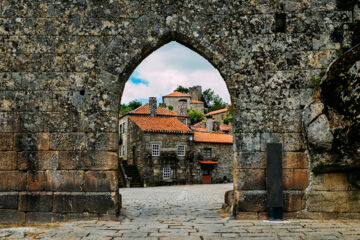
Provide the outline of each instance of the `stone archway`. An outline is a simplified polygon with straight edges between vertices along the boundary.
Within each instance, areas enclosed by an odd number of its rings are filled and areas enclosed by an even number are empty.
[[[118,214],[120,206],[120,197],[117,190],[117,128],[119,100],[126,80],[136,65],[150,53],[170,40],[176,40],[199,53],[217,68],[226,82],[234,106],[235,146],[235,202],[238,212],[247,212],[246,218],[262,218],[266,209],[264,147],[267,142],[282,142],[286,169],[283,181],[286,190],[284,200],[289,216],[302,217],[298,213],[305,213],[312,217],[359,217],[359,200],[352,196],[358,194],[358,189],[348,191],[350,184],[340,175],[341,188],[333,187],[326,175],[320,175],[315,179],[307,162],[312,161],[302,125],[303,108],[312,100],[312,93],[323,68],[336,58],[338,49],[350,47],[351,29],[342,27],[347,24],[356,29],[357,20],[352,17],[359,9],[352,4],[340,4],[330,0],[323,3],[303,1],[295,4],[290,1],[195,1],[191,0],[179,1],[168,0],[160,1],[105,1],[91,0],[76,2],[15,2],[3,1],[0,14],[2,25],[0,32],[4,36],[0,80],[0,192],[0,222],[50,221]],[[344,200],[340,206],[334,199],[339,197]]]

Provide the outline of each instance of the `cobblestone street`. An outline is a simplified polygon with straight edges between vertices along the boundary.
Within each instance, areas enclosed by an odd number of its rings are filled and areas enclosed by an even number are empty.
[[[0,229],[0,239],[146,239],[268,239],[360,239],[360,221],[327,221],[295,220],[280,222],[235,220],[219,216],[218,211],[222,205],[224,192],[232,188],[232,184],[219,184],[217,185],[201,185],[143,188],[134,188],[120,189],[123,199],[123,217],[118,221],[83,221],[41,225],[32,225],[17,227],[9,227]]]

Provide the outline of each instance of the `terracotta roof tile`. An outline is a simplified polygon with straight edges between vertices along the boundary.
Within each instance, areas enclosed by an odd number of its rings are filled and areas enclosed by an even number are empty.
[[[220,126],[220,130],[223,131],[230,131],[232,128],[232,126],[224,124],[221,124]]]
[[[200,127],[204,125],[205,123],[206,125],[206,120],[203,120],[193,125],[193,127]]]
[[[233,136],[229,134],[225,134],[216,132],[211,133],[205,132],[194,132],[194,141],[197,142],[216,143],[233,143]]]
[[[164,108],[158,107],[157,108],[157,115],[164,116],[179,116],[186,117],[188,116],[184,116],[170,110]],[[149,109],[149,105],[148,103],[144,105],[130,112],[129,111],[129,115],[139,114],[144,115],[150,114]]]
[[[205,116],[209,116],[222,113],[227,111],[229,109],[225,108],[223,109],[221,109],[207,113]]]
[[[191,100],[190,103],[195,104],[204,104],[204,102],[203,101],[195,100]]]
[[[184,124],[176,118],[174,117],[161,117],[141,116],[129,116],[129,119],[137,125],[142,131],[147,132],[152,132],[173,133],[192,133],[192,130],[190,129]]]
[[[164,96],[162,97],[192,97],[189,95],[185,94],[181,92],[176,91],[174,92]]]

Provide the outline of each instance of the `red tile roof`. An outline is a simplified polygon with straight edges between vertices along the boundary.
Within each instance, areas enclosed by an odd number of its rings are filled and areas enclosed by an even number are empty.
[[[149,109],[149,105],[148,103],[144,105],[130,112],[129,111],[129,115],[139,114],[143,115],[147,115],[150,114]],[[158,107],[157,108],[157,115],[164,116],[181,116],[186,117],[188,116],[184,116],[177,113],[164,108]]]
[[[225,108],[223,109],[221,109],[207,113],[205,116],[209,116],[222,113],[227,111],[229,109]]]
[[[192,128],[194,131],[203,132],[207,132],[207,131],[206,127],[196,127],[192,126]]]
[[[197,142],[216,143],[229,143],[229,144],[233,143],[233,136],[229,134],[226,134],[215,132],[210,133],[206,132],[194,132],[194,141]]]
[[[203,101],[195,100],[191,100],[190,103],[195,104],[204,104],[204,102]]]
[[[220,130],[223,131],[230,131],[232,128],[232,126],[224,124],[221,124],[220,126]]]
[[[192,97],[189,95],[185,94],[181,92],[176,91],[174,92],[164,96],[162,97]]]
[[[203,120],[193,125],[193,127],[199,127],[207,125],[206,124],[206,120]]]
[[[129,116],[129,119],[137,125],[142,131],[147,132],[151,132],[172,133],[192,133],[192,130],[190,129],[184,124],[176,118],[174,117],[161,117],[141,116]]]

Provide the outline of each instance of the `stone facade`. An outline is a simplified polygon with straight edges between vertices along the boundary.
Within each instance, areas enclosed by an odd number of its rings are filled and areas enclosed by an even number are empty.
[[[184,125],[186,132],[179,132],[178,128],[169,129],[164,125],[172,119],[180,120],[183,116],[181,115],[169,117],[169,114],[175,113],[159,107],[157,108],[159,113],[167,113],[168,115],[151,116],[151,114],[143,114],[142,109],[148,106],[143,106],[121,117],[119,121],[120,127],[120,166],[126,169],[126,166],[135,166],[139,172],[141,185],[146,186],[153,186],[175,184],[198,184],[203,183],[203,175],[210,176],[210,183],[215,183],[228,182],[232,181],[233,164],[232,139],[231,135],[225,134],[231,137],[231,141],[227,143],[219,142],[221,143],[207,142],[207,139],[214,141],[220,135],[214,132],[211,139],[207,136],[199,141],[197,139],[196,134],[203,134],[196,128],[191,129]],[[165,179],[163,175],[164,168],[171,169],[171,177]],[[159,156],[153,154],[153,144],[158,145],[159,151]],[[178,152],[178,146],[184,146],[184,154]],[[129,178],[132,173],[124,171],[124,178]],[[174,121],[171,126],[182,124],[182,121]],[[201,160],[210,161],[215,161],[210,164],[201,163]],[[150,103],[150,110],[156,107],[156,103]],[[212,118],[211,123],[207,128],[212,128],[208,131],[213,132]],[[204,149],[211,152],[207,155],[204,155]],[[140,121],[144,118],[144,124]],[[165,122],[160,120],[165,118]],[[150,116],[155,118],[149,119]],[[156,123],[149,123],[153,121]],[[131,186],[131,179],[129,183]]]
[[[191,108],[190,101],[190,96],[188,97],[168,97],[164,96],[163,98],[163,102],[166,106],[167,107],[172,106],[173,108],[172,112],[173,111],[179,113],[183,112],[181,108],[181,106],[184,106],[185,104],[185,108],[186,110]]]
[[[121,95],[127,80],[136,66],[152,52],[170,41],[177,41],[199,53],[218,69],[228,87],[234,109],[235,192],[234,196],[237,213],[249,212],[256,217],[266,210],[266,200],[264,196],[264,147],[266,142],[282,142],[285,158],[291,162],[284,170],[284,185],[288,189],[284,197],[285,204],[293,217],[345,217],[360,218],[359,188],[345,177],[352,168],[337,170],[341,173],[318,173],[315,177],[311,167],[316,158],[309,150],[302,121],[303,108],[312,101],[313,90],[322,71],[344,51],[359,43],[359,1],[314,0],[216,1],[142,1],[138,0],[112,1],[87,0],[81,1],[16,1],[0,0],[1,61],[0,66],[0,203],[0,215],[7,215],[1,222],[50,221],[84,217],[94,217],[118,214],[121,203],[116,182],[118,153],[118,112]],[[327,184],[327,177],[345,184],[340,192]],[[316,191],[312,188],[317,180],[318,189],[327,189]],[[325,96],[319,100],[326,105]],[[318,132],[325,128],[313,128]]]

